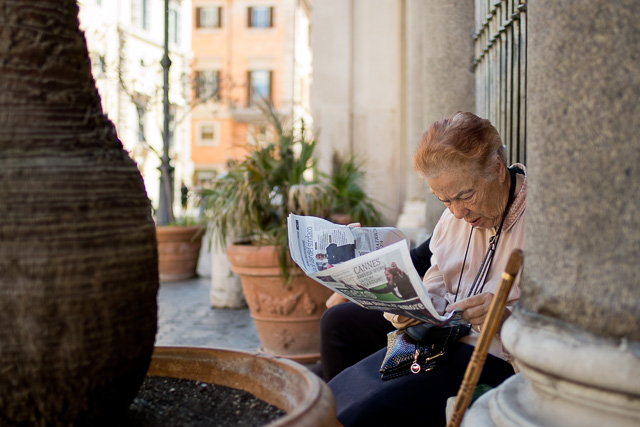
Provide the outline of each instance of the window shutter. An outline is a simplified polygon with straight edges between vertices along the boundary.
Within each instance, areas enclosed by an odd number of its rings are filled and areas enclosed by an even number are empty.
[[[269,26],[270,28],[274,26],[274,7],[270,7],[269,10]]]
[[[216,86],[214,95],[215,99],[219,100],[221,97],[221,87],[220,89],[221,81],[220,83],[221,78],[221,74],[220,70],[217,70],[215,73]]]
[[[252,75],[251,71],[247,71],[247,106],[250,106],[252,101]]]
[[[199,8],[196,8],[196,28],[200,28],[201,26],[201,8],[197,7]]]
[[[273,101],[273,71],[269,71],[269,86],[268,99],[271,101]]]
[[[149,8],[147,2],[147,0],[142,0],[142,27],[144,30],[148,30],[150,22],[149,21]]]
[[[222,7],[218,7],[218,11],[217,9],[218,15],[218,28],[221,28],[222,26]]]
[[[252,27],[252,13],[253,9],[252,7],[248,7],[248,19],[247,23],[248,27]]]

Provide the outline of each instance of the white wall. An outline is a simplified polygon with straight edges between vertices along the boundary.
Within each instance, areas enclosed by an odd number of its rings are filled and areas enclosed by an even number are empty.
[[[160,62],[163,56],[164,30],[164,0],[148,0],[148,11],[149,27],[145,30],[132,23],[132,8],[135,0],[81,0],[79,18],[86,37],[93,63],[94,77],[101,97],[104,110],[116,127],[120,140],[137,163],[143,175],[147,192],[154,207],[158,205],[160,160],[154,151],[161,155],[163,148],[162,132],[163,122],[162,90],[163,78]],[[179,44],[170,43],[169,55],[172,62],[170,69],[170,102],[178,106],[177,118],[182,118],[189,113],[189,96],[191,17],[191,0],[176,1],[171,0],[169,6],[179,11],[180,18],[179,33]],[[179,215],[179,188],[182,181],[189,182],[194,170],[190,157],[190,120],[184,119],[177,124],[170,153],[175,169],[175,186],[176,196],[174,212]],[[146,141],[149,145],[140,144],[138,138],[138,115],[131,96],[134,92],[149,97],[144,121]],[[105,73],[101,72],[97,63],[100,56],[104,57],[106,65]]]

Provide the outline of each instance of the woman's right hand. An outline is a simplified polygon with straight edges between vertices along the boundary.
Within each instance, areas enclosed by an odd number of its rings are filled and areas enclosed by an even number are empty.
[[[384,318],[391,322],[394,327],[399,330],[402,330],[408,327],[422,323],[422,321],[405,316],[394,314],[392,313],[384,312]]]

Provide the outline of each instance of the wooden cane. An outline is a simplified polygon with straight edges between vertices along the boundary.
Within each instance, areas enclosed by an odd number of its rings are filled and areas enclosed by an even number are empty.
[[[515,278],[519,272],[523,259],[522,250],[514,249],[510,257],[505,270],[502,275],[496,294],[493,299],[481,330],[477,345],[476,345],[466,370],[464,378],[457,395],[453,411],[447,427],[458,427],[468,406],[481,373],[493,338],[497,332],[501,322],[508,295]]]

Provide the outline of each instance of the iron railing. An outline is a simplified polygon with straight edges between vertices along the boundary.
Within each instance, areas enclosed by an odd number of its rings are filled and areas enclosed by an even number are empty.
[[[526,164],[526,55],[527,37],[526,0],[475,0],[474,62],[476,85],[476,110],[477,114],[490,120],[497,128],[506,144],[510,163],[519,162]]]

